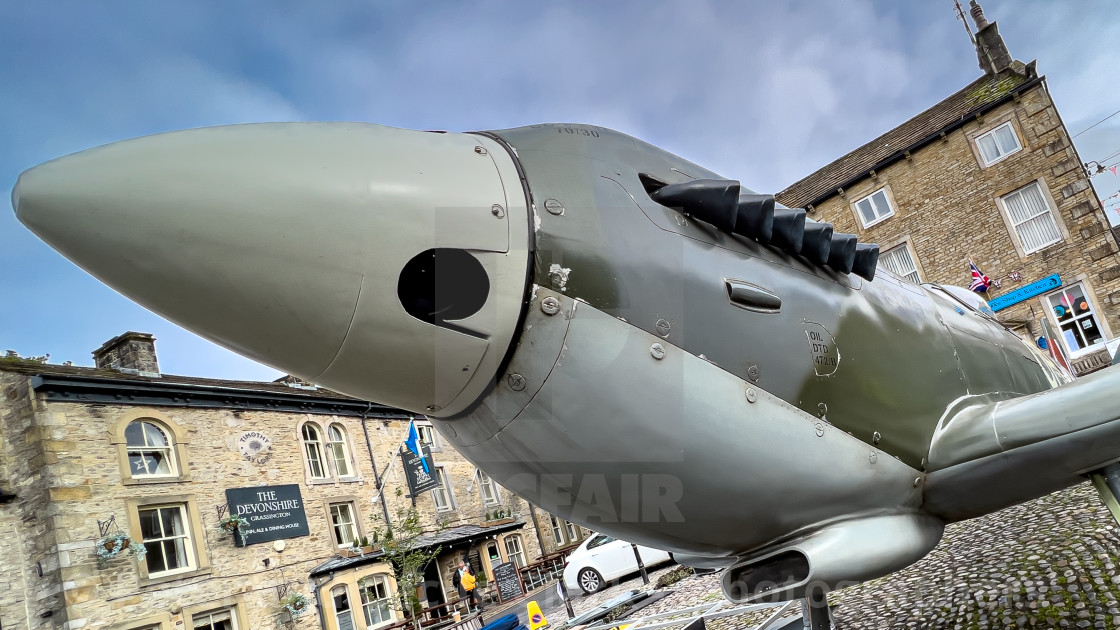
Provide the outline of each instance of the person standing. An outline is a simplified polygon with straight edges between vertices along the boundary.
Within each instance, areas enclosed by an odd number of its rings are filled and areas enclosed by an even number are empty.
[[[475,576],[471,571],[470,567],[462,558],[459,562],[459,566],[453,578],[453,583],[456,587],[460,598],[466,598],[468,605],[468,612],[473,608],[481,610],[481,603],[477,591],[477,581]]]

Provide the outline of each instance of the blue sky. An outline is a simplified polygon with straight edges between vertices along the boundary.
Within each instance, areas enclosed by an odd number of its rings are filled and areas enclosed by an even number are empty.
[[[9,192],[20,171],[52,158],[115,140],[182,128],[256,121],[356,120],[418,129],[478,130],[560,121],[593,123],[631,133],[761,191],[777,191],[928,107],[979,76],[975,54],[949,0],[718,2],[404,2],[82,2],[0,0],[0,187]],[[0,348],[90,366],[92,349],[127,329],[154,333],[164,373],[269,380],[280,374],[217,347],[129,302],[52,251],[16,221],[10,209],[0,213]],[[1120,108],[1120,4],[1113,0],[984,0],[986,15],[997,22],[1014,58],[1037,61],[1069,130],[1075,134]],[[1084,162],[1103,158],[1120,149],[1119,114],[1074,140]],[[1092,180],[1103,198],[1120,190],[1120,178],[1107,173]]]

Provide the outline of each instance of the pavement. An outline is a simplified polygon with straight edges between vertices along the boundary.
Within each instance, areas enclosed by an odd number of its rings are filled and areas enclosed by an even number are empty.
[[[998,628],[1120,629],[1120,530],[1088,482],[987,516],[948,525],[942,542],[924,559],[894,574],[832,593],[828,600],[834,607],[835,629],[897,629],[992,630]],[[719,588],[720,573],[688,577],[669,587],[671,594],[635,614],[640,617],[707,603],[715,605],[723,601]],[[568,620],[554,583],[530,593],[522,600],[485,614],[486,620],[497,619],[500,610],[515,612],[526,623],[526,602],[536,600],[553,628]],[[658,576],[674,567],[653,569],[649,586],[634,576],[592,595],[573,594],[572,603],[577,615],[632,589],[652,590]],[[767,611],[713,620],[706,624],[709,630],[741,630],[754,626],[764,618]]]

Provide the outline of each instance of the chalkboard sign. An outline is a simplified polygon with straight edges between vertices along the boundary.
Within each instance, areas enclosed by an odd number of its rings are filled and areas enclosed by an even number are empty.
[[[499,603],[505,602],[519,597],[525,594],[525,592],[518,569],[515,564],[508,562],[492,567],[496,589],[499,599]]]

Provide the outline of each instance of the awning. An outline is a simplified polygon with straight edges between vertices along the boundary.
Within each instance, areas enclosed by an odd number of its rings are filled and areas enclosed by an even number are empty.
[[[526,523],[520,519],[512,522],[488,527],[471,524],[452,527],[428,534],[421,534],[416,541],[416,547],[422,548],[441,547],[443,552],[457,546],[468,545],[477,540],[485,539],[497,534],[523,528]],[[332,572],[352,569],[365,565],[386,560],[382,551],[376,551],[368,554],[351,557],[336,556],[310,570],[309,577],[314,577]]]

